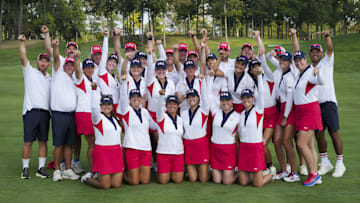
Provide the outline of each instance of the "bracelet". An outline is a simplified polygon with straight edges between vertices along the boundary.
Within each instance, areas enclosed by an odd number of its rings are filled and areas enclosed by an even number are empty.
[[[148,40],[152,40],[152,38],[148,38]]]
[[[330,36],[330,34],[326,34],[325,37],[325,38]]]
[[[193,34],[191,35],[192,39],[195,35]]]

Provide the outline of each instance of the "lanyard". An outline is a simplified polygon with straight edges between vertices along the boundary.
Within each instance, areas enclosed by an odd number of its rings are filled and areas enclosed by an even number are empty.
[[[285,75],[291,71],[290,68],[288,70],[282,73],[281,79],[279,83],[279,87],[280,87],[282,80],[283,82],[284,75]]]
[[[186,78],[186,82],[190,90],[191,89],[192,89],[194,85],[195,78],[190,82],[189,83],[187,76]]]
[[[196,113],[200,106],[198,105],[194,111],[193,115],[191,112],[191,109],[188,110],[189,114],[189,125],[191,125],[194,117]]]
[[[142,123],[142,119],[141,108],[139,108],[138,112],[134,107],[133,109],[140,120],[141,124]]]
[[[239,79],[236,78],[236,74],[234,71],[234,84],[235,82],[234,87],[234,91],[235,93],[237,89],[240,83],[240,82],[244,76],[245,74],[245,72],[243,72],[239,78]]]
[[[221,127],[223,127],[228,119],[234,111],[234,109],[233,109],[228,113],[226,114],[223,110],[222,114],[223,112],[223,119],[221,125]]]
[[[300,80],[300,79],[303,75],[310,67],[310,65],[301,73],[300,73],[299,77],[295,86],[295,88],[296,88]]]
[[[246,127],[246,123],[249,115],[254,107],[254,104],[251,109],[249,111],[245,111],[245,119],[244,124]]]
[[[176,130],[177,128],[177,118],[176,114],[174,119],[168,112],[166,112],[169,117],[172,121],[175,127]]]
[[[166,79],[164,85],[164,87],[162,84],[159,79],[157,79],[161,87],[161,89],[166,89],[168,83]]]

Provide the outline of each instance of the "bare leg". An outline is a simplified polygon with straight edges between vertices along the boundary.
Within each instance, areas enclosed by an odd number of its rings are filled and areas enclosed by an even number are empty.
[[[81,135],[77,135],[77,139],[76,137],[77,140],[75,145],[73,145],[74,155],[74,160],[78,160],[80,159],[81,145]]]
[[[181,183],[183,180],[184,172],[175,172],[171,173],[171,178],[173,182],[177,183]]]
[[[94,148],[95,142],[95,136],[93,135],[86,135],[85,137],[87,141],[88,145],[87,154],[89,171],[92,172],[93,168],[93,166],[92,153]]]
[[[274,144],[276,153],[280,166],[280,167],[282,171],[286,171],[286,167],[285,156],[284,150],[282,145],[283,135],[283,129],[280,125],[276,125],[274,137]]]
[[[297,173],[296,158],[296,154],[293,147],[294,133],[293,135],[294,129],[293,131],[294,127],[293,125],[289,125],[283,128],[283,145],[285,148],[288,159],[288,163],[290,164],[292,172]]]
[[[151,167],[149,166],[140,166],[140,183],[143,184],[148,184],[150,182],[151,176]]]
[[[253,183],[255,187],[261,187],[263,186],[271,180],[273,175],[271,173],[265,176],[263,176],[263,172],[261,171],[257,172],[255,172],[253,176]]]
[[[116,188],[117,188],[121,187],[123,178],[123,173],[118,173],[114,174],[111,174],[111,187]]]
[[[130,169],[126,172],[127,174],[127,180],[130,185],[138,185],[139,183],[139,168],[134,168],[136,169]]]
[[[158,182],[161,184],[167,184],[169,182],[170,178],[170,173],[158,173],[157,176]]]
[[[60,146],[55,146],[54,153],[54,163],[55,167],[54,165],[55,170],[60,170],[60,162],[61,162],[63,157],[63,153],[64,145],[58,145]]]
[[[196,182],[198,178],[198,173],[196,165],[187,165],[187,171],[189,175],[189,181],[192,182]]]
[[[320,153],[326,153],[327,151],[327,142],[325,136],[325,132],[324,130],[322,131],[316,131],[315,136],[316,136],[319,152]]]
[[[244,171],[239,171],[239,181],[240,185],[245,186],[247,186],[250,182],[250,178],[248,173]]]
[[[25,159],[29,159],[31,158],[32,150],[32,142],[24,142],[22,150],[22,158]]]
[[[223,184],[226,185],[230,185],[234,182],[236,178],[233,170],[224,170],[223,173]]]
[[[222,173],[221,171],[217,169],[213,169],[212,173],[213,181],[213,182],[217,184],[221,184],[222,180]]]
[[[335,151],[337,155],[342,155],[343,153],[343,146],[342,141],[338,132],[338,131],[334,132],[329,132],[330,136],[331,136]]]
[[[65,164],[65,168],[66,170],[71,169],[71,165],[72,151],[72,145],[70,145],[66,144],[65,146],[64,144],[64,154]]]
[[[209,179],[208,164],[202,164],[200,165],[199,166],[199,176],[200,182],[207,182]]]
[[[311,131],[299,131],[297,135],[297,145],[304,156],[305,160],[309,166],[309,169],[310,173],[316,174],[317,172],[317,167],[315,161],[315,158],[313,157],[313,153],[309,146],[310,140],[311,139],[312,139],[313,130],[309,130]],[[314,164],[315,163],[315,166]]]
[[[272,163],[272,158],[271,153],[268,147],[268,143],[270,142],[272,137],[273,137],[274,133],[274,129],[268,128],[267,127],[264,131],[263,136],[264,149],[265,153],[265,157],[266,163]]]
[[[112,178],[110,174],[105,174],[107,175],[101,175],[97,178],[88,178],[86,181],[88,184],[94,187],[102,189],[109,189],[111,187],[112,183]]]

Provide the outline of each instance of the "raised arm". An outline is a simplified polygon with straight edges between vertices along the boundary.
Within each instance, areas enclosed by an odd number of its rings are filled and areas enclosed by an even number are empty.
[[[161,94],[158,98],[158,106],[157,104],[156,114],[157,122],[162,122],[160,121],[164,118],[165,112],[165,98],[164,94]]]
[[[258,113],[262,113],[264,110],[264,95],[263,78],[261,72],[262,72],[261,69],[256,73],[257,75],[257,92],[258,90],[257,98],[255,98],[255,106],[260,112]]]
[[[41,31],[45,36],[44,43],[45,41],[45,48],[48,53],[48,54],[51,58],[53,55],[53,48],[51,46],[51,39],[48,27],[46,25],[42,25],[41,30]]]
[[[120,89],[120,95],[118,103],[119,103],[120,108],[120,110],[118,106],[118,110],[117,110],[119,114],[123,115],[125,114],[127,109],[128,109],[129,101],[129,100],[127,92],[127,86],[126,82],[122,82]]]
[[[78,80],[82,79],[82,70],[80,66],[80,61],[79,57],[80,53],[78,50],[75,50],[74,58],[75,60],[75,75]]]
[[[161,60],[165,61],[166,59],[166,54],[164,48],[162,44],[162,41],[160,40],[156,40],[157,47],[159,52],[159,59],[157,60]]]
[[[154,49],[153,44],[153,37],[154,37],[152,32],[148,32],[146,35],[148,40],[147,44],[147,48],[151,50],[152,51],[151,54],[152,52],[153,61],[156,61],[157,59],[156,55],[153,50]]]
[[[202,37],[202,40],[200,41],[205,42],[206,46],[206,55],[210,54],[211,53],[210,49],[208,45],[208,42],[209,38],[207,36],[207,31],[204,27],[203,29],[201,29],[200,33]]]
[[[266,59],[264,54],[263,54],[259,56],[262,66],[264,70],[265,75],[272,81],[274,81],[274,75],[272,71],[268,65],[267,64]]]
[[[192,40],[195,50],[199,53],[200,53],[201,49],[201,47],[200,46],[197,38],[194,31],[193,30],[189,30],[188,33],[190,37]]]
[[[276,56],[276,52],[273,50],[272,50],[266,54],[266,58],[278,69],[282,68],[280,67],[279,62],[275,57]]]
[[[99,66],[99,74],[104,74],[106,71],[106,67],[108,52],[109,47],[108,42],[109,41],[108,39],[109,33],[107,29],[104,29],[103,33],[104,35],[102,50],[102,54]]]
[[[293,105],[293,94],[294,80],[293,80],[290,82],[286,80],[284,81],[287,88],[286,103],[285,107],[284,116],[282,119],[281,126],[285,126],[287,122],[288,117],[292,109]]]
[[[224,77],[225,75],[223,71],[218,69],[220,68],[219,67],[221,62],[224,58],[225,51],[221,50],[218,52],[219,56],[217,60],[212,69],[214,71],[215,75],[215,76]],[[224,71],[226,71],[225,69]]]
[[[310,83],[318,85],[324,85],[325,79],[324,81],[323,74],[324,74],[323,71],[322,72],[319,68],[315,67],[314,66],[312,75],[309,81]]]
[[[99,88],[96,88],[96,83],[93,83],[93,87],[91,91],[91,109],[92,113],[91,114],[93,123],[96,124],[98,124],[100,120],[101,116],[100,102],[101,98],[100,92]]]
[[[260,31],[257,30],[252,33],[257,42],[258,46],[258,56],[260,56],[265,54],[265,49],[262,39],[261,41]]]
[[[329,58],[332,56],[333,52],[333,44],[331,39],[330,34],[328,30],[325,30],[321,32],[321,35],[325,36],[325,37],[326,53]]]
[[[292,28],[291,27],[289,31],[289,35],[293,36],[292,37],[293,45],[293,52],[298,51],[300,51],[300,48],[298,40],[296,33],[297,32],[296,29]]]
[[[208,100],[207,93],[207,91],[205,79],[201,79],[201,83],[202,83],[201,87],[200,100],[200,105],[204,110],[208,111],[209,109],[209,104],[207,100]]]
[[[26,39],[24,34],[22,34],[18,36],[19,44],[19,53],[21,61],[23,67],[27,67],[26,66],[28,63],[28,59],[26,55],[26,48],[25,41]]]
[[[56,39],[55,41],[54,39],[52,43],[54,47],[53,54],[54,61],[53,63],[54,71],[57,72],[60,66],[60,61],[59,46],[59,40]]]
[[[120,43],[121,35],[121,30],[117,28],[113,28],[112,31],[113,35],[113,39],[114,51],[117,56],[118,56],[119,60],[119,64],[121,63],[123,59],[121,55],[121,41]],[[105,35],[104,36],[105,38]],[[105,39],[104,40],[105,42]]]
[[[200,75],[201,73],[204,77],[206,73],[206,49],[205,51],[206,47],[206,44],[202,42],[201,42],[200,63]]]
[[[178,49],[179,45],[177,44],[175,44],[172,46],[174,50],[174,63],[175,67],[178,72],[180,71],[180,65],[181,67],[180,63],[179,56],[179,51]]]
[[[153,61],[152,54],[152,50],[148,49],[146,49],[147,53],[147,70],[146,68],[147,74],[147,78],[145,78],[146,80],[146,85],[148,85],[148,83],[152,81],[152,80],[155,76],[155,65]]]
[[[128,74],[127,67],[128,63],[130,60],[130,59],[134,57],[134,53],[133,52],[129,52],[125,54],[125,57],[121,67],[121,78],[122,80],[126,80],[126,78]]]

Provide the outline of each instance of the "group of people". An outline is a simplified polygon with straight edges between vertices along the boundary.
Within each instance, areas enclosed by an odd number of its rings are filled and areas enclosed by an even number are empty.
[[[287,182],[300,181],[300,175],[309,176],[302,182],[306,187],[322,183],[321,176],[326,174],[334,168],[327,157],[327,146],[324,132],[327,127],[334,144],[337,158],[333,177],[342,177],[345,171],[343,162],[342,143],[338,133],[339,123],[333,78],[334,62],[333,46],[328,30],[321,33],[325,38],[326,50],[319,44],[313,44],[308,51],[312,64],[308,65],[306,53],[300,50],[295,29],[289,29],[293,42],[293,54],[279,46],[267,53],[258,31],[252,32],[258,46],[259,53],[255,54],[253,44],[244,43],[238,57],[230,60],[231,46],[226,42],[219,43],[217,55],[210,52],[206,29],[201,30],[201,41],[190,29],[189,34],[196,49],[190,51],[185,43],[176,44],[170,49],[164,49],[160,40],[155,41],[152,33],[147,33],[147,51],[138,51],[134,42],[127,42],[124,48],[125,59],[121,56],[120,29],[112,29],[114,51],[109,55],[109,32],[105,28],[103,46],[96,45],[91,48],[91,56],[81,63],[79,47],[75,42],[67,42],[64,57],[60,55],[59,40],[51,40],[48,28],[44,25],[41,29],[45,36],[45,48],[47,52],[38,56],[35,68],[31,66],[26,56],[25,35],[19,35],[21,61],[25,84],[25,92],[23,109],[24,139],[22,158],[23,166],[21,178],[26,179],[30,178],[29,166],[32,142],[39,140],[39,167],[35,176],[46,178],[50,177],[45,167],[49,124],[51,116],[54,151],[53,182],[65,179],[78,180],[83,170],[80,164],[81,134],[85,137],[88,145],[87,156],[89,171],[81,177],[81,182],[99,188],[121,187],[123,180],[132,185],[150,183],[151,169],[156,172],[157,181],[163,185],[171,181],[178,183],[183,181],[185,168],[189,181],[207,182],[211,178],[214,183],[233,184],[237,179],[240,184],[261,187],[273,179],[281,179]],[[268,146],[273,141],[280,168],[277,173]],[[321,161],[319,171],[317,166],[318,158],[312,134],[316,135]],[[297,169],[296,150],[299,154],[300,173]],[[277,69],[273,72],[267,64],[268,59]],[[46,72],[52,60],[52,77]],[[159,53],[159,59],[155,53],[156,49]]]

